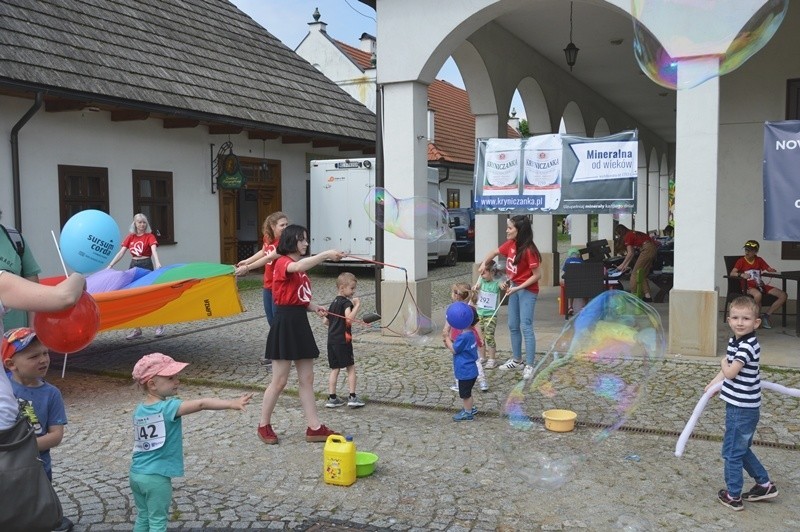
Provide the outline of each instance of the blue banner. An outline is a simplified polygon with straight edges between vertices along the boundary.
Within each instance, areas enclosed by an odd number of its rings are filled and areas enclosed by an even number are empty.
[[[800,241],[800,120],[765,122],[763,173],[764,213],[764,240]]]

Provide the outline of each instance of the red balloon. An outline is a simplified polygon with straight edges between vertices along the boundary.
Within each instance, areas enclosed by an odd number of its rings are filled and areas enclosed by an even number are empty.
[[[56,312],[36,312],[34,320],[34,329],[39,340],[48,348],[59,353],[74,353],[88,346],[97,334],[100,322],[99,308],[91,295],[84,291],[75,306],[65,310]]]

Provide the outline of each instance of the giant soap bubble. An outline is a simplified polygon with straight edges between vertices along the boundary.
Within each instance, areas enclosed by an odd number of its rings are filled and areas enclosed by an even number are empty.
[[[372,187],[364,199],[364,208],[373,223],[400,238],[411,240],[435,241],[442,237],[448,230],[448,220],[447,211],[442,205],[427,197],[396,198],[383,187]]]
[[[634,26],[634,53],[641,69],[650,79],[662,86],[672,89],[682,89],[694,87],[714,77],[729,73],[740,66],[763,47],[774,35],[784,18],[788,8],[789,0],[632,0],[631,12]],[[678,78],[678,63],[694,64],[685,68]]]
[[[513,468],[535,485],[557,487],[567,480],[602,442],[627,422],[645,395],[647,382],[665,353],[665,336],[659,315],[653,308],[627,292],[610,289],[596,297],[566,325],[549,352],[537,360],[532,378],[518,383],[511,392],[505,404],[503,413],[508,420],[510,445],[523,445],[531,430],[542,430],[542,412],[552,409],[567,409],[577,413],[578,431],[583,438],[570,433],[573,442],[586,441],[586,450],[577,450],[566,445],[547,445],[538,437],[536,447],[542,451],[511,453],[516,461]]]

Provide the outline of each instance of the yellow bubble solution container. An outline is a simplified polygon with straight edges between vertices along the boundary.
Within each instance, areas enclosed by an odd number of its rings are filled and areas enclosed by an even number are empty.
[[[356,482],[356,448],[352,436],[330,435],[327,439],[324,449],[323,460],[323,479],[325,483],[344,486],[349,486]]]

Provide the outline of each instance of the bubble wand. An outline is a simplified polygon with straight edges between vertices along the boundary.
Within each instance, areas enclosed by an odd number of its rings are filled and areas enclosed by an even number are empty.
[[[348,318],[345,316],[328,311],[326,311],[326,316],[332,316],[355,322],[361,323],[365,325],[370,325],[375,322],[380,320],[381,316],[375,312],[371,312],[365,313],[361,319],[357,318]]]
[[[356,259],[360,261],[366,262],[393,268],[398,269],[404,271],[408,270],[404,267],[395,265],[387,263],[364,258],[362,257],[349,254],[345,254],[344,256]]]
[[[69,276],[59,245],[53,230],[51,230],[51,234],[57,251],[58,256],[65,274],[65,278]],[[64,358],[62,364],[62,372],[61,376],[64,380],[68,353],[64,353]]]

